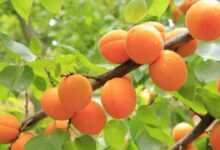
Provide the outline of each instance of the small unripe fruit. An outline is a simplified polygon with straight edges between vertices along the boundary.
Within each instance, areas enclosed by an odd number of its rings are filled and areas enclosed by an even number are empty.
[[[181,139],[193,130],[193,128],[190,124],[184,122],[177,124],[173,129],[173,130],[172,134],[175,141],[177,141]]]
[[[60,83],[59,90],[59,95],[61,102],[65,109],[72,112],[72,114],[75,112],[79,111],[85,107],[90,103],[92,95],[92,87],[89,80],[81,75],[72,75],[62,79],[64,80]]]
[[[33,137],[32,133],[22,133],[19,137],[12,145],[11,150],[25,150],[25,143],[26,145],[28,141]]]
[[[182,57],[186,57],[191,55],[195,52],[197,48],[198,42],[196,39],[194,39],[190,41],[184,44],[183,44],[178,47],[176,52],[182,56]],[[187,28],[177,28],[167,33],[165,36],[166,41],[168,41],[179,35],[183,34],[183,33],[187,32]]]
[[[101,97],[102,103],[107,113],[113,117],[114,118],[120,119],[129,117],[134,110],[135,109],[136,101],[136,95],[135,90],[130,81],[125,78],[114,78],[108,81],[107,81],[103,88],[101,92]]]
[[[130,58],[135,62],[139,64],[150,64],[157,59],[160,55],[160,54],[164,47],[164,43],[163,38],[159,31],[157,29],[150,25],[139,25],[135,26],[129,30],[127,38],[127,53]]]
[[[180,89],[184,84],[187,79],[187,68],[185,63],[181,56],[172,51],[164,50],[161,54],[161,55],[154,63],[149,66],[150,76],[155,84],[162,89],[168,91],[175,91]]]
[[[75,113],[72,117],[72,122],[75,128],[79,130],[81,133],[94,135],[99,134],[104,127],[106,122],[106,117],[104,112],[102,108],[98,103],[91,101],[85,108],[80,111]]]
[[[124,62],[128,60],[129,58],[126,52],[126,45],[127,31],[122,30],[118,29],[119,30],[114,30],[106,34],[100,39],[99,44],[99,48],[101,52],[101,53],[108,61],[112,63],[119,64]]]
[[[220,135],[220,123],[217,123],[213,128],[210,134],[210,143],[213,150],[220,150],[220,141],[219,143]]]
[[[48,135],[52,134],[56,129],[60,129],[66,131],[67,131],[68,125],[68,120],[62,120],[64,121],[57,120],[53,122],[48,125],[48,126],[44,131],[45,134]]]
[[[188,11],[186,15],[186,25],[189,29],[190,32],[193,37],[199,40],[209,41],[214,40],[216,40],[220,35],[220,4],[218,1],[212,0],[200,0],[200,1],[194,4]]]
[[[57,120],[66,120],[72,116],[72,111],[65,109],[61,103],[60,99],[59,98],[57,88],[53,88],[51,89],[50,89],[45,92],[44,93],[41,99],[41,106],[44,112],[49,116]]]
[[[11,142],[16,139],[17,135],[18,137],[20,125],[18,120],[17,119],[17,118],[12,115],[8,114],[3,114],[5,115],[0,115],[0,144],[7,144]]]

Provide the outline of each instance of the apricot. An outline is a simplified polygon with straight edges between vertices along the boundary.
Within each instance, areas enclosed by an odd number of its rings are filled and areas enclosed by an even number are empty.
[[[184,61],[180,55],[174,52],[166,50],[164,50],[161,54],[160,58],[159,58],[153,63],[149,66],[149,68],[150,76],[155,84],[162,89],[168,91],[175,91],[180,89],[183,85],[187,79],[187,69],[186,65]]]
[[[193,130],[193,127],[189,124],[185,122],[184,122],[177,124],[173,129],[172,134],[175,141],[177,141],[181,139]]]
[[[65,78],[63,80],[60,84],[58,93],[59,93],[60,98],[61,102],[65,109],[72,112],[72,114],[75,112],[79,111],[85,107],[90,103],[92,95],[92,87],[89,80],[81,75],[75,74],[77,75],[72,75]]]
[[[217,1],[213,0],[209,1],[205,0],[200,0],[200,1],[194,4],[188,11],[186,15],[186,25],[188,28],[190,32],[193,37],[199,40],[209,41],[218,39],[220,35],[220,3]]]
[[[196,146],[192,144],[189,144],[186,148],[186,150],[198,150]]]
[[[182,45],[178,48],[176,52],[182,56],[182,57],[186,57],[192,55],[196,50],[198,45],[198,41],[195,39],[192,40]],[[166,41],[168,41],[179,35],[180,35],[188,31],[187,28],[177,28],[167,33],[165,36]]]
[[[60,129],[66,131],[67,131],[68,125],[68,120],[62,120],[64,121],[57,120],[53,122],[48,125],[48,126],[44,131],[45,134],[48,135],[52,134],[56,129]]]
[[[85,108],[80,111],[75,113],[72,117],[72,122],[75,128],[79,130],[81,133],[94,135],[99,134],[104,127],[106,122],[106,117],[104,112],[102,108],[98,103],[91,101]]]
[[[186,12],[189,10],[192,5],[199,1],[200,0],[184,0],[183,2],[179,7],[181,11],[185,13]]]
[[[145,25],[141,24],[143,25],[138,25],[133,27],[128,31],[127,42],[127,48],[126,50],[129,57],[135,62],[139,64],[150,64],[157,59],[160,55],[160,54],[164,47],[164,43],[163,38],[159,31],[157,29],[150,25]]]
[[[131,74],[127,74],[123,77],[130,81],[132,81],[132,77],[133,78]]]
[[[25,132],[27,133],[22,133],[19,137],[12,145],[11,150],[25,150],[25,144],[33,137],[32,133],[31,133]]]
[[[214,150],[219,150],[220,148],[220,141],[219,143],[220,135],[220,123],[218,123],[220,122],[216,123],[212,130],[210,134],[210,142],[211,146],[213,149]]]
[[[111,31],[103,36],[100,40],[99,43],[99,48],[101,52],[101,53],[108,61],[112,63],[119,64],[124,62],[128,60],[129,58],[126,52],[126,45],[127,31],[126,31],[119,29],[117,30],[115,30]]]
[[[114,118],[120,119],[125,118],[126,118],[134,111],[136,103],[136,95],[135,90],[130,81],[124,78],[114,78],[106,82],[101,92],[101,100],[105,110],[106,110],[106,112]]]
[[[216,83],[216,88],[219,93],[220,91],[220,80],[217,80]]]
[[[150,21],[143,24],[146,25],[150,25],[157,29],[161,34],[164,39],[166,28],[164,25],[159,22],[154,21]]]
[[[72,111],[65,109],[61,103],[60,98],[59,100],[58,92],[57,88],[53,88],[44,92],[44,93],[41,99],[41,106],[44,112],[49,116],[57,120],[66,120],[72,116]]]
[[[3,114],[5,115],[0,115],[0,144],[7,144],[11,142],[16,139],[17,135],[18,137],[20,125],[19,122],[15,116],[8,114]]]

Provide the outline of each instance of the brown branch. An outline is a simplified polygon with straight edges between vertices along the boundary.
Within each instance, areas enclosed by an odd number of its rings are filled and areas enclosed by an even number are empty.
[[[55,83],[53,78],[50,72],[46,67],[45,69],[44,69],[48,77],[50,83],[54,88],[56,85],[56,83]]]
[[[193,131],[180,140],[171,147],[170,150],[179,150],[185,147],[189,144],[191,143],[203,133],[204,133],[206,129],[210,126],[215,119],[215,118],[209,115],[209,114],[207,115],[202,117],[200,122],[194,127]]]
[[[25,93],[25,117],[26,119],[29,115],[29,96],[27,90]]]
[[[92,84],[93,90],[95,90],[99,88],[103,85],[105,84],[105,82],[115,77],[120,77],[125,75],[135,69],[141,66],[140,64],[137,64],[131,60],[128,60],[128,61],[120,65],[114,69],[97,77],[98,80],[95,80]],[[175,46],[189,41],[193,39],[192,38],[189,33],[190,32],[186,32],[174,38],[169,41],[167,41],[165,45],[165,49],[173,50],[171,49],[175,47]],[[42,119],[46,117],[46,115],[44,112],[40,111],[33,116],[27,119],[22,123],[20,131],[24,131],[31,127],[32,125],[36,123]]]

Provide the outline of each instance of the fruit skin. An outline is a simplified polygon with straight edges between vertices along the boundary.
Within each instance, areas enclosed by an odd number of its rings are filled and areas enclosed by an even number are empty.
[[[192,40],[182,45],[178,48],[176,52],[182,56],[182,57],[186,57],[192,55],[196,50],[198,45],[198,41],[195,39]],[[177,36],[183,33],[188,31],[187,28],[177,28],[167,33],[165,36],[166,41],[168,41]]]
[[[127,31],[126,31],[119,29],[117,30],[115,30],[111,31],[103,36],[100,40],[99,43],[99,48],[101,53],[108,61],[112,63],[119,64],[124,62],[128,60],[129,58],[126,52],[126,45]]]
[[[173,128],[172,135],[175,141],[177,141],[181,139],[193,130],[193,127],[189,124],[185,122],[183,122],[178,124]]]
[[[166,27],[162,24],[159,22],[154,21],[150,21],[143,24],[146,25],[150,25],[157,29],[161,34],[164,40],[165,35]]]
[[[106,123],[106,117],[104,112],[102,108],[98,103],[91,101],[85,108],[80,111],[76,113],[72,116],[72,122],[76,129],[78,129],[81,133],[94,135],[99,134],[104,127]]]
[[[25,132],[27,133],[22,133],[19,137],[12,145],[11,150],[25,150],[25,144],[33,137],[32,133],[31,133]]]
[[[60,129],[66,131],[67,131],[68,125],[68,120],[60,121],[61,120],[57,120],[53,122],[48,125],[48,126],[44,131],[45,134],[48,135],[52,134],[56,129]]]
[[[0,115],[0,144],[7,144],[11,142],[16,139],[17,135],[18,137],[20,125],[18,120],[17,119],[17,118],[12,115],[8,114],[3,114],[5,115]]]
[[[106,112],[114,118],[119,119],[126,118],[134,111],[136,103],[136,94],[134,88],[131,83],[130,81],[125,78],[114,78],[108,81],[107,81],[103,88],[101,92],[101,100],[105,110],[106,110]]]
[[[211,146],[213,149],[214,150],[219,150],[220,148],[220,144],[219,140],[220,136],[220,123],[218,123],[220,122],[216,123],[212,130],[210,134],[210,142]]]
[[[194,4],[188,11],[186,15],[186,25],[188,28],[192,36],[197,39],[200,40],[208,41],[215,40],[220,36],[220,3],[216,1],[214,1],[200,0],[200,1]]]
[[[189,10],[192,5],[199,1],[200,0],[184,0],[184,1],[179,7],[181,11],[185,13],[186,12]]]
[[[184,61],[180,55],[174,52],[166,50],[164,50],[161,54],[160,58],[159,58],[153,63],[149,66],[149,68],[150,76],[156,85],[162,89],[168,91],[175,91],[180,89],[186,81],[187,79],[187,69],[186,65]]]
[[[189,144],[186,148],[186,150],[198,150],[197,147],[192,144]]]
[[[72,114],[75,112],[79,111],[85,107],[90,103],[92,95],[92,87],[88,79],[84,77],[81,75],[75,74],[77,75],[72,75],[67,77],[62,80],[59,86],[59,90],[58,91],[60,99],[62,104],[65,109],[72,112]]]
[[[57,88],[53,88],[51,89],[47,89],[49,90],[45,91],[41,99],[41,106],[44,112],[49,116],[57,120],[66,120],[72,116],[72,111],[68,111],[68,110],[64,108],[60,101],[58,94],[58,92]]]
[[[164,47],[164,43],[163,38],[158,30],[153,27],[154,26],[148,25],[138,25],[133,27],[128,31],[127,42],[127,53],[130,58],[135,62],[139,64],[150,64],[157,59],[160,55],[160,54]]]
[[[216,83],[216,88],[219,93],[220,91],[220,80],[217,80]]]

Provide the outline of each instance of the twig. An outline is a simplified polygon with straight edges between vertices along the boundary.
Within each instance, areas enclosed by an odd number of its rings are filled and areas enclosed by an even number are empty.
[[[28,118],[29,114],[29,96],[27,90],[25,93],[25,119]]]
[[[191,132],[183,138],[173,145],[170,149],[171,150],[178,150],[185,147],[189,144],[191,143],[198,137],[203,133],[204,133],[206,129],[210,126],[215,119],[215,118],[211,116],[209,114],[207,115],[202,117],[202,120],[198,123],[199,124],[195,126],[192,132]]]
[[[48,77],[50,83],[54,88],[56,85],[56,83],[55,83],[51,74],[47,68],[44,69]]]

